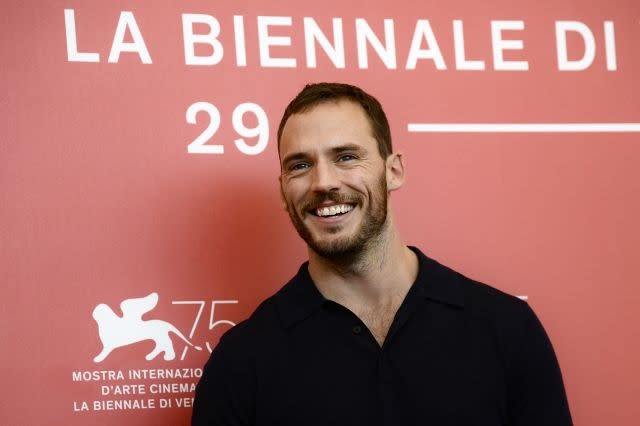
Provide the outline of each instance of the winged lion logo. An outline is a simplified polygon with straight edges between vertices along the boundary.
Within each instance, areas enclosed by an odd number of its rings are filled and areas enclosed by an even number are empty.
[[[154,292],[144,297],[127,299],[121,302],[120,306],[123,316],[118,316],[108,305],[101,303],[94,308],[92,316],[98,325],[99,335],[104,349],[93,359],[95,363],[102,362],[114,349],[146,340],[152,340],[156,343],[154,349],[144,357],[149,361],[164,352],[164,360],[169,361],[175,359],[175,353],[170,333],[174,334],[196,350],[202,350],[201,346],[195,346],[172,324],[166,321],[155,319],[143,320],[141,316],[156,307],[158,300],[158,294]]]

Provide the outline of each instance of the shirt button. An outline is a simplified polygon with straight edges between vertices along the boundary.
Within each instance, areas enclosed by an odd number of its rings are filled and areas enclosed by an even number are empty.
[[[360,334],[362,330],[362,327],[358,325],[357,325],[352,328],[352,332],[355,334]]]

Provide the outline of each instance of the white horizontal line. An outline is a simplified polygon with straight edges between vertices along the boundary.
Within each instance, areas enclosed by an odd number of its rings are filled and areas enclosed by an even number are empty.
[[[409,123],[407,127],[409,132],[448,133],[607,133],[640,132],[640,123]]]

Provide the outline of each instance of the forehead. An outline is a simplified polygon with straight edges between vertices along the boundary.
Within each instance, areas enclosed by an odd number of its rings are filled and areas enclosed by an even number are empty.
[[[293,152],[310,152],[326,150],[345,144],[356,144],[366,149],[377,149],[377,143],[375,139],[366,113],[359,104],[345,100],[323,102],[303,112],[291,115],[284,126],[280,142],[279,152],[281,158]]]

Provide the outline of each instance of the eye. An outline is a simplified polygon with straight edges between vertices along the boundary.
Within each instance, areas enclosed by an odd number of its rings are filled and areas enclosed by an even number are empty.
[[[298,162],[293,164],[289,167],[290,172],[291,171],[298,171],[306,169],[309,167],[309,164],[305,162]]]
[[[357,157],[351,154],[343,154],[338,157],[338,161],[340,162],[351,161],[357,159]]]

